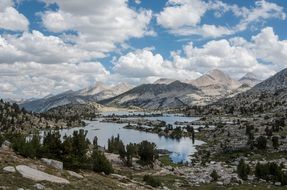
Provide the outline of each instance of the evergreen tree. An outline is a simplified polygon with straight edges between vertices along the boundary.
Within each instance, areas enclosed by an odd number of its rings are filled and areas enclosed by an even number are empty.
[[[211,174],[210,173],[210,177],[212,177],[213,181],[216,181],[221,177],[217,174],[216,170],[213,170]]]
[[[113,169],[111,164],[107,159],[103,153],[96,149],[94,149],[91,158],[92,167],[93,171],[98,172],[103,172],[108,175],[109,174],[113,172]]]
[[[261,150],[265,150],[267,147],[267,141],[266,137],[262,136],[259,136],[256,140],[256,147]]]
[[[273,136],[272,139],[272,144],[274,149],[278,149],[279,145],[279,138],[277,136]]]
[[[153,163],[157,157],[156,146],[154,143],[151,143],[147,141],[142,141],[139,145],[138,150],[138,154],[140,158],[140,161],[144,164],[153,164]]]
[[[237,167],[237,173],[240,178],[244,180],[247,180],[248,175],[250,172],[250,168],[248,164],[247,165],[243,159],[241,159]]]

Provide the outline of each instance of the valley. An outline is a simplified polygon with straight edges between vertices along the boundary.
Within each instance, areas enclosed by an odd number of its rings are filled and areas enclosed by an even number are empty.
[[[83,90],[75,96],[70,92],[24,103],[22,110],[15,105],[3,102],[2,108],[10,111],[2,111],[2,116],[14,118],[31,117],[40,122],[53,122],[51,127],[32,124],[33,130],[28,126],[17,132],[9,130],[2,130],[0,141],[3,145],[1,151],[8,155],[13,157],[13,163],[5,159],[0,163],[3,168],[16,166],[16,172],[1,171],[0,175],[5,178],[9,176],[21,179],[19,175],[18,165],[25,163],[27,167],[32,167],[38,170],[69,180],[69,185],[62,184],[60,189],[76,189],[80,185],[92,190],[94,184],[100,185],[99,189],[179,189],[279,189],[286,189],[287,181],[287,141],[286,114],[285,99],[287,70],[283,70],[270,78],[256,85],[252,82],[256,81],[251,73],[243,77],[244,84],[234,80],[218,70],[214,70],[202,77],[190,83],[184,83],[179,81],[165,80],[158,81],[154,84],[147,84],[136,87],[113,97],[97,101],[90,99],[97,90]],[[55,160],[63,164],[64,168],[59,170],[51,169],[49,165],[44,167],[40,160],[44,157]],[[187,97],[191,98],[189,93],[207,96],[204,103],[182,101]],[[72,177],[66,174],[70,170],[83,177],[76,182]],[[56,184],[42,180],[41,185],[54,189]],[[11,123],[4,128],[12,127],[17,129],[18,123],[8,119]],[[28,183],[20,182],[26,187],[32,187],[34,179],[29,179]],[[25,110],[34,106],[41,109],[36,113]],[[11,187],[11,182],[2,182],[6,188]],[[25,142],[20,140],[29,136],[31,140]],[[103,163],[105,167],[94,165],[99,162]],[[101,182],[90,178],[101,178]],[[145,150],[149,156],[142,155]],[[78,151],[82,156],[78,156]]]

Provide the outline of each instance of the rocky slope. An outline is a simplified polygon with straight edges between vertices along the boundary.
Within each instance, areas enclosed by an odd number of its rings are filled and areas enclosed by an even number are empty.
[[[20,106],[25,108],[26,110],[36,112],[45,112],[53,108],[69,104],[86,104],[90,102],[95,102],[104,99],[110,98],[122,93],[132,88],[128,85],[123,83],[112,87],[104,85],[103,83],[98,83],[97,85],[90,88],[86,88],[78,91],[67,91],[63,93],[57,95],[51,96],[51,95],[43,98],[25,102],[20,104]]]
[[[175,81],[167,85],[165,84],[144,84],[130,90],[120,95],[113,98],[108,99],[98,102],[107,105],[114,105],[126,107],[134,106],[144,108],[154,109],[169,108],[175,108],[185,106],[191,102],[185,98],[190,94],[199,94],[202,92],[198,88],[191,84],[183,83],[179,81]]]
[[[235,89],[239,87],[240,85],[241,84],[237,81],[233,79],[227,74],[218,69],[214,69],[203,75],[197,79],[189,82],[192,84],[199,87],[206,87],[215,85],[216,86],[221,86],[226,89]]]
[[[222,99],[215,103],[209,106],[210,108],[218,110],[222,112],[237,112],[241,114],[255,113],[272,112],[283,113],[286,111],[287,103],[287,69],[284,69],[273,76],[262,82],[256,85],[248,91],[241,93],[231,98]]]
[[[166,78],[161,78],[157,80],[152,84],[169,84],[177,80]]]
[[[239,81],[241,84],[246,84],[252,87],[261,82],[258,78],[254,73],[248,72],[250,73],[248,73],[241,78],[240,77]]]
[[[129,85],[122,83],[118,85],[110,87],[101,83],[97,83],[97,85],[93,87],[84,89],[77,91],[69,91],[53,96],[48,96],[42,99],[28,101],[21,104],[21,106],[30,111],[39,112],[43,112],[56,107],[71,104],[85,104],[89,102],[99,102],[108,105],[127,107],[136,107],[152,109],[166,108],[178,108],[183,106],[198,105],[205,105],[216,101],[221,98],[228,97],[232,97],[237,94],[245,91],[251,88],[256,83],[259,81],[256,76],[250,73],[245,75],[240,81],[234,80],[227,74],[217,69],[215,69],[203,75],[195,80],[184,82],[176,81],[172,79],[164,78],[159,79],[152,84],[144,84],[132,89]]]
[[[64,118],[71,121],[76,120],[88,119],[91,120],[95,118],[99,113],[99,112],[102,108],[102,106],[94,102],[88,102],[90,103],[80,104],[70,104],[52,108],[46,112],[40,114],[48,117],[55,117]]]
[[[18,133],[16,132],[25,133],[29,133],[33,131],[38,129],[49,128],[63,128],[67,127],[67,120],[61,119],[63,118],[57,119],[54,117],[45,117],[41,115],[37,114],[30,113],[24,110],[19,108],[17,104],[12,104],[1,101],[0,102],[0,134],[1,132],[5,132]]]

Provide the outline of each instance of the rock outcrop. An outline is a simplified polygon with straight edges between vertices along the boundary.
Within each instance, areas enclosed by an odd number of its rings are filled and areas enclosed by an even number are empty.
[[[65,184],[69,184],[69,181],[63,178],[48,174],[39,170],[31,168],[31,167],[24,165],[18,165],[17,167],[16,165],[16,169],[23,177],[36,181],[46,181],[54,183]]]

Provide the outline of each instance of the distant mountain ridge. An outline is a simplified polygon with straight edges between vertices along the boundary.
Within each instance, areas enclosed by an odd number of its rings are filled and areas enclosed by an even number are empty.
[[[277,111],[278,112],[283,113],[287,111],[287,69],[285,69],[256,85],[252,88],[244,92],[238,94],[232,98],[228,98],[222,99],[215,103],[209,106],[211,108],[223,111],[229,110],[231,109],[240,113],[241,114],[249,114],[269,112]]]
[[[57,95],[52,96],[50,95],[45,98],[33,100],[31,101],[27,101],[20,104],[20,107],[24,107],[26,110],[36,112],[45,112],[51,109],[59,106],[63,106],[69,104],[85,104],[91,102],[96,102],[100,100],[108,98],[113,97],[126,91],[130,89],[131,87],[126,84],[120,84],[111,87],[103,84],[104,83],[100,83],[92,87],[88,88],[86,88],[81,90],[75,91],[70,90]]]
[[[169,84],[177,80],[173,79],[165,78],[161,78],[157,80],[152,84]]]
[[[250,72],[248,73],[241,78],[240,77],[239,82],[243,83],[241,84],[246,84],[252,87],[259,83],[260,82],[262,81],[260,80],[259,80],[257,76],[253,73]]]
[[[247,74],[238,81],[234,79],[227,74],[217,69],[214,69],[203,75],[197,79],[184,82],[173,80],[175,79],[163,78],[159,79],[151,84],[143,84],[132,89],[127,83],[121,83],[115,86],[108,86],[102,83],[97,83],[95,86],[76,91],[68,91],[57,95],[22,103],[21,106],[30,111],[39,112],[44,112],[52,108],[69,104],[84,104],[90,102],[97,102],[109,106],[132,107],[137,107],[149,109],[161,109],[176,108],[184,106],[197,105],[202,105],[214,102],[221,98],[233,96],[249,89],[259,80],[253,74]]]
[[[98,102],[105,105],[114,106],[121,106],[125,107],[134,106],[144,108],[152,109],[171,108],[176,108],[182,106],[187,106],[189,102],[183,101],[185,95],[192,93],[201,93],[200,89],[191,84],[183,83],[179,81],[175,81],[169,84],[143,84],[115,97]]]
[[[253,90],[266,91],[273,91],[287,88],[287,68],[285,69],[284,69],[273,76],[258,84],[254,86]]]
[[[234,89],[238,88],[240,86],[240,82],[237,81],[233,79],[227,74],[218,69],[214,69],[203,75],[197,79],[190,81],[190,83],[196,86],[200,87],[204,87],[214,85],[221,85],[227,88]]]

